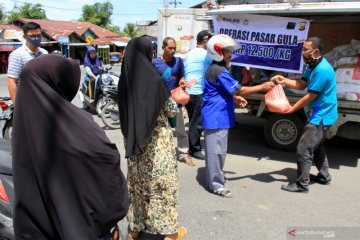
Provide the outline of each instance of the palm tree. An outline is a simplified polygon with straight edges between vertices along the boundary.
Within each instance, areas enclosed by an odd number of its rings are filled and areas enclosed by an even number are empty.
[[[136,26],[134,23],[127,23],[123,31],[126,37],[128,37],[132,38],[137,36],[138,34]]]

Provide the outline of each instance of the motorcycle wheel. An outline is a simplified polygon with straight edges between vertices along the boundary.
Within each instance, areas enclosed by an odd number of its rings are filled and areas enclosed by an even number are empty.
[[[96,111],[99,116],[101,116],[101,112],[103,107],[104,107],[106,103],[106,99],[103,97],[101,97],[98,101],[96,105]]]
[[[101,118],[104,124],[111,129],[116,129],[120,128],[119,112],[118,108],[118,104],[114,101],[108,101],[102,109],[101,114]]]
[[[12,119],[8,121],[5,125],[3,134],[3,138],[10,141],[11,140],[12,132]]]

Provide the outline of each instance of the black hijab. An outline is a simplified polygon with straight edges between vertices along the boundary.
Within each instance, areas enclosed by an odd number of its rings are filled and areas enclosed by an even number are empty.
[[[93,120],[89,114],[70,103],[77,92],[80,80],[80,72],[79,65],[73,60],[68,60],[58,55],[44,55],[27,63],[21,74],[22,81],[18,89],[15,109],[12,141],[13,153],[13,165],[15,196],[15,217],[14,222],[16,238],[23,239],[27,237],[31,239],[70,239],[83,240],[96,239],[109,232],[110,228],[126,215],[128,207],[128,196],[127,185],[120,168],[120,158],[117,148],[106,136],[104,132]]]
[[[119,108],[121,128],[124,137],[126,141],[126,153],[125,157],[133,156],[142,153],[144,147],[149,143],[156,121],[161,109],[164,105],[165,101],[169,98],[170,94],[164,82],[156,71],[151,62],[153,53],[151,41],[146,37],[139,37],[131,39],[128,44],[125,52],[125,56],[122,64],[121,73],[118,89]]]

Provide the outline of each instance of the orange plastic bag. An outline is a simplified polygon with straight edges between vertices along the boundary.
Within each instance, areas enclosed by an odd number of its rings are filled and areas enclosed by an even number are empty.
[[[190,94],[185,91],[182,86],[179,86],[171,91],[171,94],[175,102],[179,104],[185,105],[189,102],[190,98]]]
[[[281,84],[278,84],[270,90],[265,94],[265,102],[270,112],[283,113],[288,113],[292,108],[286,96],[282,86]]]
[[[190,94],[185,91],[183,87],[184,86],[179,86],[171,91],[171,94],[175,102],[179,104],[185,105],[189,102],[190,98]],[[185,88],[190,88],[195,84],[197,83],[197,80],[193,79],[194,80],[191,80],[187,83],[185,84]]]

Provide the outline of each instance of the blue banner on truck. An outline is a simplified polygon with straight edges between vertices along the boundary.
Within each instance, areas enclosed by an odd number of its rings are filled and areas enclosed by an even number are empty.
[[[215,34],[226,34],[233,38],[241,44],[241,48],[234,53],[232,61],[232,65],[239,65],[278,71],[282,71],[298,73],[302,72],[303,67],[302,54],[303,44],[307,37],[309,26],[309,21],[304,19],[268,16],[263,15],[243,14],[238,15],[217,15],[213,18]]]

